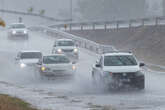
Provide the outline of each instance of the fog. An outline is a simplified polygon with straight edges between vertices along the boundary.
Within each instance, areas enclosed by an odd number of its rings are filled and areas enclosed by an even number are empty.
[[[107,2],[111,1],[111,3],[116,2],[115,6],[114,8],[110,10],[110,8],[108,9],[105,8],[106,3],[104,4],[104,8],[103,12],[99,10],[102,10],[102,7],[98,1],[98,0],[73,0],[72,10],[73,11],[73,15],[72,15],[74,20],[103,20],[122,19],[139,18],[149,16],[159,16],[163,15],[163,9],[162,0],[146,0],[146,3],[145,2],[145,0],[132,1],[126,0],[125,7],[124,4],[123,5],[122,0],[118,0],[118,2],[114,0],[105,1],[103,2]],[[57,18],[70,19],[71,17],[70,6],[70,2],[71,0],[0,0],[0,9],[6,9],[23,11],[27,12],[27,11],[31,6],[34,10],[32,11],[38,14],[40,10],[45,10],[45,15]],[[84,2],[85,1],[90,2],[86,4],[88,5],[82,6],[84,5],[80,3],[83,1]],[[140,3],[139,1],[142,1],[141,4],[143,3],[144,4],[143,6],[139,4],[139,7],[134,7],[137,5],[136,4]],[[91,8],[93,4],[98,8],[93,8],[93,10],[89,9]],[[113,7],[109,5],[111,4],[107,5],[107,7]],[[124,11],[122,10],[126,8],[127,8],[126,11]],[[98,2],[99,3],[95,5],[96,2]],[[116,5],[118,4],[116,3],[122,3],[120,4]],[[118,10],[118,12],[116,11],[113,10]],[[83,10],[87,9],[86,10],[86,11]]]
[[[34,13],[35,11],[36,13],[40,11],[39,10],[43,9],[47,12],[44,13],[49,16],[57,17],[58,14],[60,9],[66,10],[66,13],[69,9],[70,11],[70,0],[0,0],[0,8],[8,9],[12,10],[16,10],[28,12],[26,11],[31,7],[35,8],[34,9]]]
[[[163,0],[146,0],[148,8],[147,11],[146,15],[149,16],[159,16],[163,15],[164,11],[163,13],[163,3],[162,5]]]

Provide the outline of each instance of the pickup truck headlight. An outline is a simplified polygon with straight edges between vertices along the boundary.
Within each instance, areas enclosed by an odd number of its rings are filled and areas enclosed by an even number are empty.
[[[76,70],[76,66],[74,64],[72,67],[72,70]]]
[[[20,65],[21,68],[25,68],[26,66],[26,64],[22,63]]]
[[[12,31],[12,34],[16,34],[16,31]]]
[[[74,52],[77,53],[78,51],[77,47],[76,49],[75,47]]]
[[[27,32],[28,31],[24,30],[24,34],[27,34]]]

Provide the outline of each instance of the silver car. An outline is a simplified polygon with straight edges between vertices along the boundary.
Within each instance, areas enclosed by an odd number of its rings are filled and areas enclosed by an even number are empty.
[[[21,69],[22,67],[22,69],[27,67],[28,66],[34,66],[39,60],[42,56],[42,53],[39,51],[33,51],[29,50],[31,51],[22,51],[18,52],[18,53],[15,59],[16,61],[16,62]]]
[[[20,23],[14,23],[10,25],[8,29],[8,37],[11,39],[18,39],[16,38],[22,39],[20,38],[24,39],[28,39],[28,30],[25,25],[26,24]]]
[[[53,46],[52,54],[64,54],[68,57],[69,57],[70,60],[74,62],[77,62],[79,58],[79,52],[78,48],[74,42],[73,40],[69,39],[60,39],[56,40]]]

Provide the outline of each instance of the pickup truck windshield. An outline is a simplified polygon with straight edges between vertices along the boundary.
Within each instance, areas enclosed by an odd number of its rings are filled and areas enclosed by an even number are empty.
[[[104,66],[133,66],[137,65],[137,63],[135,59],[132,55],[123,55],[121,56],[105,56],[104,59]]]
[[[70,63],[69,59],[67,57],[63,56],[47,56],[43,57],[43,63],[46,64],[59,64],[66,63]]]

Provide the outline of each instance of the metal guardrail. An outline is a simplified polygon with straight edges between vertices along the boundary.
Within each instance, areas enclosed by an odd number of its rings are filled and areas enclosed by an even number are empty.
[[[113,29],[118,29],[124,25],[124,24],[128,26],[125,26],[129,28],[140,26],[143,26],[148,25],[149,21],[152,25],[156,25],[154,26],[158,25],[163,24],[160,22],[164,20],[165,22],[165,16],[161,16],[159,17],[155,17],[143,18],[133,19],[127,20],[123,20],[107,21],[95,21],[79,22],[72,22],[64,24],[64,23],[52,25],[48,27],[54,28],[66,30],[73,30],[73,28],[78,27],[79,27],[79,30],[84,30],[85,27],[90,27],[94,30],[97,28],[95,27],[102,26],[102,29],[106,30],[112,28],[113,26]]]
[[[71,34],[58,30],[43,26],[36,26],[28,28],[33,31],[37,31],[45,33],[50,36],[53,36],[63,38],[68,38],[74,40],[79,47],[87,49],[94,52],[98,54],[100,54],[106,51],[114,51],[118,50],[113,46],[109,45],[103,45],[96,43],[96,42],[85,39]]]
[[[71,21],[70,19],[56,19],[52,17],[47,16],[36,13],[31,13],[19,11],[9,10],[0,9],[0,12],[12,14],[25,15],[38,17],[43,18],[49,20],[58,22],[62,22]]]

